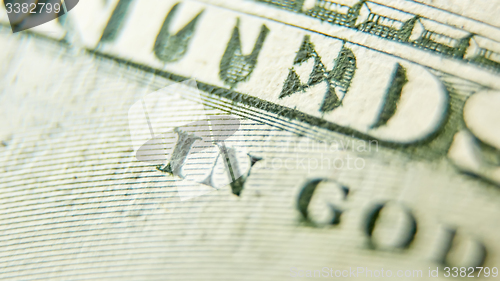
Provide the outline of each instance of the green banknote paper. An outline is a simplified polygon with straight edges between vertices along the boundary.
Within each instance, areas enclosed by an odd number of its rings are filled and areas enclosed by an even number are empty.
[[[42,25],[15,34],[7,16],[14,1],[3,0],[0,13],[0,280],[309,280],[313,279],[386,280],[447,280],[459,278],[497,280],[500,261],[500,28],[498,1],[319,0],[82,0],[67,13]]]

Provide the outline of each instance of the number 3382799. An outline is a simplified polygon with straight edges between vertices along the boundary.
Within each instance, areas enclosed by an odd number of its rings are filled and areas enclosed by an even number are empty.
[[[19,4],[21,3],[7,3],[6,5],[7,13],[29,13],[33,14],[45,12],[47,13],[51,13],[54,11],[55,13],[59,13],[61,8],[60,4],[58,3],[53,4],[49,3],[37,3],[39,4],[31,3],[32,4],[25,3]]]
[[[491,268],[487,267],[467,267],[469,268],[463,267],[455,267],[449,268],[451,267],[446,267],[444,268],[445,274],[444,272],[444,277],[480,277],[482,273],[484,277],[497,277],[498,275],[498,268],[496,267]],[[474,274],[477,269],[477,275]]]

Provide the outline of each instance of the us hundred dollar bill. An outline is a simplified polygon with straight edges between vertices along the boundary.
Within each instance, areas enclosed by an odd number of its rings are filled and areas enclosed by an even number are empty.
[[[431,280],[447,280],[455,278],[497,279],[500,263],[500,24],[496,2],[477,1],[327,0],[74,0],[72,10],[49,22],[21,32],[12,33],[23,21],[11,25],[8,14],[15,11],[17,1],[4,0],[0,7],[0,279],[5,280],[309,280],[313,278]]]

